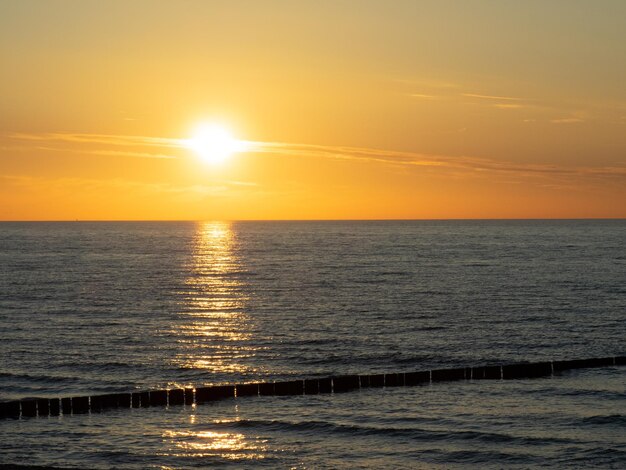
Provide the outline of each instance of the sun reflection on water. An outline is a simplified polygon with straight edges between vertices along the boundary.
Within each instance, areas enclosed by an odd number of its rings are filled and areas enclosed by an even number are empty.
[[[254,356],[257,349],[252,343],[252,323],[246,311],[246,300],[245,288],[242,278],[245,274],[245,269],[237,254],[237,238],[230,222],[207,222],[198,224],[194,242],[193,263],[190,270],[191,274],[186,283],[186,289],[183,293],[184,299],[180,313],[183,321],[176,326],[175,332],[179,346],[179,352],[175,359],[176,365],[183,368],[198,369],[217,374],[245,374],[254,370],[246,361]]]
[[[171,454],[180,457],[217,457],[230,460],[257,460],[264,459],[267,451],[266,440],[249,436],[236,432],[224,432],[208,430],[198,431],[176,431],[168,430],[163,432],[163,439],[173,448]]]

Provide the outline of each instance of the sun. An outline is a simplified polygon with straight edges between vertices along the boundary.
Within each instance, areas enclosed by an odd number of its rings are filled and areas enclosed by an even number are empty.
[[[197,127],[191,138],[186,141],[186,147],[194,151],[204,162],[215,164],[223,162],[235,153],[244,150],[243,142],[235,139],[229,130],[221,126],[214,124],[202,124]]]

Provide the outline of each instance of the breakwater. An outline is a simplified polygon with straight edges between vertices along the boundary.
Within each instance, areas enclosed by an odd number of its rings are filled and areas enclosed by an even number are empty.
[[[357,374],[295,380],[218,385],[160,390],[127,392],[100,395],[16,400],[0,403],[0,418],[11,418],[15,419],[104,412],[111,409],[157,407],[184,405],[197,405],[223,399],[258,396],[289,396],[347,392],[363,388],[382,387],[413,386],[439,382],[466,380],[507,380],[540,377],[548,377],[568,370],[585,368],[619,366],[626,365],[626,356],[610,357],[478,366],[474,367],[448,368],[409,372],[357,375]]]

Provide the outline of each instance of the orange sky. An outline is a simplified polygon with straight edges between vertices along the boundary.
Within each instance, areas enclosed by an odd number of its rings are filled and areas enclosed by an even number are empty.
[[[626,217],[626,18],[626,2],[620,1],[380,1],[238,1],[130,1],[0,1],[0,220],[240,219],[533,218]],[[253,143],[221,164],[208,164],[181,143],[203,121],[222,124],[238,138]]]

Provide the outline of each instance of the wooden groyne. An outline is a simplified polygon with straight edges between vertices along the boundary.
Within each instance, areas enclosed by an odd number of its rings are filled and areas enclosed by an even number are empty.
[[[224,399],[257,396],[289,396],[347,392],[363,388],[382,387],[412,386],[438,382],[468,380],[505,380],[552,376],[566,370],[626,365],[626,356],[611,357],[479,366],[475,367],[449,368],[409,372],[362,375],[343,375],[321,378],[267,382],[260,382],[173,389],[106,394],[102,395],[18,400],[0,403],[0,418],[14,418],[45,417],[76,414],[97,413],[112,409],[123,409],[185,405],[197,405]]]

